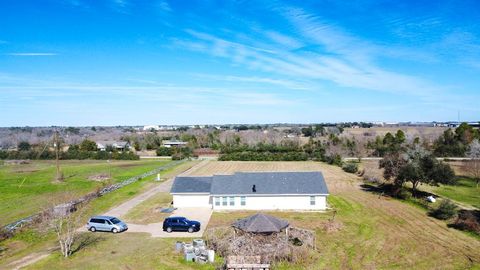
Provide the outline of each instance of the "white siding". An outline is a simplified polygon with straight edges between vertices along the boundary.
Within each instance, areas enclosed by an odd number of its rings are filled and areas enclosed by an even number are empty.
[[[211,207],[210,196],[209,194],[200,194],[182,195],[174,194],[173,197],[174,207]]]
[[[296,195],[286,195],[282,196],[246,196],[246,206],[241,206],[241,196],[234,196],[234,206],[230,205],[230,196],[214,196],[216,197],[220,197],[220,205],[215,205],[215,199],[213,199],[213,209],[218,210],[326,210],[326,195],[315,196],[315,205],[311,205],[311,196],[307,195],[298,196]],[[223,205],[223,197],[227,197],[227,205]]]

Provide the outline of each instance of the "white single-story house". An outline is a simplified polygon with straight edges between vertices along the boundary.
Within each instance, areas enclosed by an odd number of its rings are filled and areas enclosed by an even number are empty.
[[[105,151],[107,147],[107,146],[111,146],[115,149],[121,151],[128,150],[130,146],[130,145],[128,142],[124,141],[98,141],[96,142],[97,146],[97,149],[101,151]]]
[[[187,145],[188,143],[183,141],[171,140],[165,140],[163,141],[162,142],[162,146],[165,147],[169,148],[172,147],[182,147]]]
[[[216,175],[207,177],[187,176],[176,177],[172,186],[171,191],[174,207],[207,207],[217,210],[325,210],[327,207],[326,199],[329,194],[322,172],[238,172],[232,175]]]

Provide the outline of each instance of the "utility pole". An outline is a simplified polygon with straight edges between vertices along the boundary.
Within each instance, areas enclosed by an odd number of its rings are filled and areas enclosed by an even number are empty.
[[[55,128],[54,136],[54,140],[53,145],[55,150],[56,162],[56,176],[55,180],[58,181],[62,181],[64,180],[60,168],[59,158],[60,144],[58,131]]]

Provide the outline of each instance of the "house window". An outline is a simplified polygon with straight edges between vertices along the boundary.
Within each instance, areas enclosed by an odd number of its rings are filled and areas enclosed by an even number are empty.
[[[244,206],[246,205],[246,198],[247,197],[244,196],[240,197],[241,201],[241,205]]]
[[[235,197],[230,197],[229,200],[229,204],[230,206],[234,206],[235,204]]]
[[[215,201],[215,206],[220,206],[220,197],[214,197]]]
[[[227,197],[222,197],[222,204],[223,206],[227,206]]]
[[[316,204],[315,200],[315,196],[310,196],[310,205],[315,205]]]

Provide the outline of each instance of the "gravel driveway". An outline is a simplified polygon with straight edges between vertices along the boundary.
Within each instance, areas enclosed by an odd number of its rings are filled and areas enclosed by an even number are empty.
[[[182,216],[192,220],[200,221],[201,225],[201,231],[193,233],[183,232],[176,232],[168,233],[163,231],[163,221],[159,223],[154,223],[143,225],[139,224],[127,223],[128,227],[127,233],[132,232],[137,232],[150,233],[154,237],[176,238],[181,237],[202,237],[204,231],[209,221],[212,214],[212,208],[202,208],[181,208],[174,211],[170,216]],[[117,206],[102,215],[121,217],[133,208],[155,195],[162,192],[169,192],[173,182],[173,178],[159,184],[155,187]],[[208,163],[208,161],[203,161],[179,175],[187,174]],[[86,227],[81,227],[79,231],[86,231]]]

